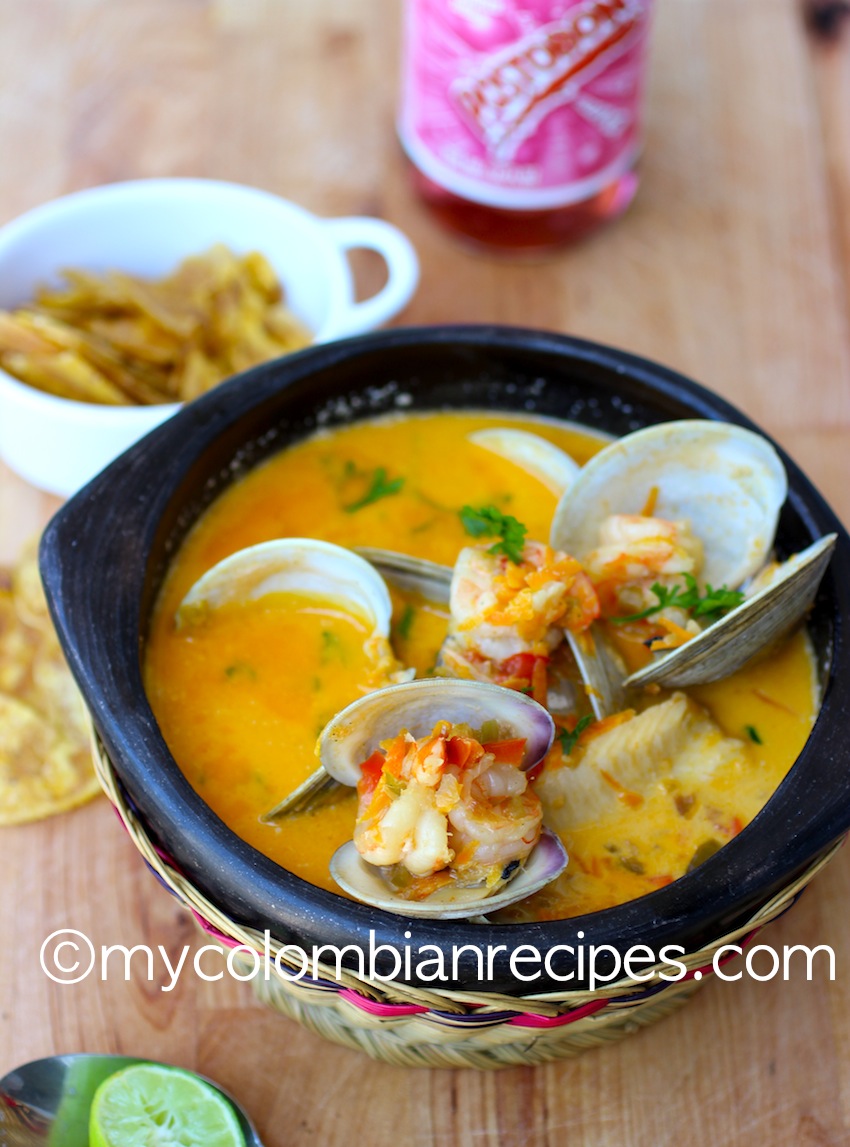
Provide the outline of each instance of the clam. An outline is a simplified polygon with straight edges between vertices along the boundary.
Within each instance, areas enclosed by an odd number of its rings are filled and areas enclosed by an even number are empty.
[[[572,485],[581,468],[568,454],[553,443],[531,432],[517,429],[496,427],[477,431],[469,435],[469,441],[492,452],[524,469],[539,480],[559,497]]]
[[[281,538],[262,543],[237,551],[208,570],[190,589],[178,607],[176,618],[178,626],[192,623],[212,610],[229,603],[255,600],[272,593],[303,593],[339,602],[348,610],[369,623],[372,628],[372,636],[387,638],[389,634],[392,606],[386,585],[373,566],[352,551],[331,543],[309,538]]]
[[[207,571],[191,588],[178,607],[176,618],[178,627],[194,624],[213,610],[229,603],[255,600],[272,593],[303,593],[331,601],[370,624],[371,630],[368,640],[388,641],[392,608],[387,586],[371,564],[350,550],[320,540],[305,538],[283,538],[261,543],[234,553]],[[317,802],[338,786],[323,770],[318,770],[265,817],[270,819]]]
[[[360,778],[360,766],[381,744],[404,728],[415,738],[424,737],[439,720],[479,728],[487,721],[494,720],[499,727],[498,739],[524,739],[526,743],[522,764],[526,770],[539,762],[551,746],[555,731],[554,722],[547,710],[526,695],[496,685],[463,679],[435,677],[388,686],[370,693],[348,705],[327,724],[319,737],[318,752],[323,768],[341,784],[354,787]]]
[[[435,678],[386,687],[357,700],[330,721],[319,738],[319,752],[324,770],[342,784],[354,786],[361,777],[360,766],[382,743],[405,730],[417,739],[427,736],[440,721],[477,728],[494,723],[499,732],[488,734],[491,740],[525,739],[521,768],[527,770],[541,761],[552,744],[555,728],[549,712],[525,695],[496,686],[467,680]],[[422,900],[407,900],[387,878],[387,871],[362,859],[353,841],[341,847],[333,856],[329,870],[341,887],[353,897],[376,907],[402,914],[447,918],[475,916],[524,899],[558,876],[568,861],[559,839],[545,830],[523,863],[508,863],[498,879],[465,886],[455,881]]]
[[[476,917],[508,906],[526,898],[553,881],[566,868],[567,856],[559,838],[544,826],[539,840],[520,871],[510,880],[483,898],[480,887],[445,886],[430,895],[426,901],[405,900],[393,891],[379,869],[363,860],[352,841],[340,847],[330,861],[330,872],[337,884],[352,897],[380,909],[403,915],[449,919]]]
[[[766,566],[773,546],[779,512],[787,494],[787,478],[781,460],[767,439],[731,424],[694,420],[665,423],[631,434],[606,447],[587,463],[556,509],[550,543],[582,560],[597,546],[601,522],[613,514],[640,514],[650,498],[654,500],[653,516],[673,521],[687,520],[705,555],[698,583],[733,590],[744,585]],[[759,579],[756,589],[738,606],[678,648],[655,657],[651,664],[625,679],[626,688],[656,682],[678,687],[709,682],[730,675],[800,620],[809,608],[832,552],[835,538],[832,534],[777,567],[769,580]]]
[[[577,634],[567,631],[566,639],[577,664],[595,719],[600,720],[625,708],[624,674],[614,654],[597,626],[593,626],[585,634]],[[373,564],[386,580],[402,589],[418,591],[433,602],[448,603],[450,598],[453,569],[436,563],[387,550],[370,547],[358,547],[357,553]]]
[[[655,682],[677,688],[719,680],[738,670],[753,657],[769,647],[798,623],[810,608],[835,546],[837,535],[831,534],[820,539],[805,550],[778,564],[767,581],[739,605],[684,645],[667,653],[627,678],[624,684],[628,687],[645,685]]]
[[[550,536],[551,544],[581,560],[597,546],[599,525],[612,514],[640,514],[653,490],[657,491],[654,516],[673,521],[687,519],[703,546],[704,558],[701,581],[733,590],[758,571],[769,558],[780,509],[787,495],[786,472],[774,448],[761,436],[731,424],[701,420],[687,420],[660,424],[628,435],[608,445],[583,467],[579,476],[557,505]]]

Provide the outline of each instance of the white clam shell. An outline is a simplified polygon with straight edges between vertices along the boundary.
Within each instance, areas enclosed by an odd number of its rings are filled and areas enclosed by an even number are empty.
[[[383,910],[410,917],[453,918],[467,918],[495,911],[526,898],[555,879],[567,867],[567,855],[558,837],[544,827],[539,841],[515,876],[505,883],[497,886],[489,896],[482,896],[482,886],[462,887],[448,885],[431,894],[424,901],[405,900],[386,883],[380,869],[363,861],[353,842],[349,842],[336,851],[330,862],[330,872],[337,884],[352,897]]]
[[[389,636],[392,608],[391,600],[385,583],[372,565],[352,551],[328,542],[307,538],[281,538],[262,543],[236,552],[215,565],[196,582],[185,596],[177,611],[177,625],[187,624],[206,611],[228,603],[255,600],[272,593],[302,593],[337,602],[371,623],[374,636]]]
[[[580,470],[579,465],[564,451],[553,443],[534,433],[518,429],[497,427],[479,430],[469,435],[469,441],[500,456],[525,470],[544,484],[559,497],[571,486]]]
[[[438,721],[467,724],[477,729],[487,720],[498,721],[503,739],[523,738],[527,741],[522,766],[526,770],[542,759],[552,744],[555,728],[551,715],[527,695],[495,685],[462,679],[436,677],[386,687],[368,694],[349,705],[327,724],[319,737],[318,750],[322,766],[329,775],[344,785],[355,786],[360,778],[360,765],[385,741],[406,730],[418,739],[428,735]]]
[[[551,531],[551,544],[581,560],[597,547],[600,523],[612,514],[640,514],[653,487],[659,489],[654,515],[673,521],[687,519],[705,549],[701,582],[735,589],[764,565],[771,552],[779,511],[787,495],[787,475],[775,450],[765,438],[734,425],[706,420],[684,420],[652,426],[611,443],[586,464],[557,507]]]

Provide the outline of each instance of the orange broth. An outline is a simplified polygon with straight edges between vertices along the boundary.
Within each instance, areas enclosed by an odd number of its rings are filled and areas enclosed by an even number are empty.
[[[319,433],[279,453],[224,492],[192,529],[171,567],[155,611],[145,658],[146,685],[152,708],[174,757],[197,792],[238,835],[279,864],[316,885],[338,892],[327,869],[333,851],[352,836],[356,800],[348,795],[331,805],[268,825],[259,818],[315,769],[314,739],[325,720],[364,691],[367,673],[358,624],[334,613],[326,603],[285,602],[274,595],[207,620],[203,632],[174,626],[175,610],[190,587],[207,569],[238,549],[283,535],[317,537],[346,546],[369,545],[392,549],[450,565],[469,540],[457,515],[461,506],[493,504],[526,524],[529,538],[547,538],[556,495],[524,470],[469,442],[470,431],[496,425],[530,429],[556,443],[582,464],[606,440],[562,423],[529,417],[449,412],[389,416]],[[700,795],[698,816],[683,817],[663,785],[637,810],[625,808],[604,823],[581,829],[563,842],[574,859],[559,882],[514,911],[511,918],[561,918],[621,903],[683,874],[698,841],[708,835],[727,840],[757,813],[796,759],[812,726],[818,703],[813,654],[807,636],[800,630],[775,653],[718,684],[689,690],[728,734],[743,739],[744,762],[715,774]],[[445,609],[393,590],[395,656],[422,675],[432,666],[446,630]],[[403,477],[401,488],[372,502],[367,499],[378,467],[387,483]],[[619,840],[641,855],[640,873],[610,849]]]

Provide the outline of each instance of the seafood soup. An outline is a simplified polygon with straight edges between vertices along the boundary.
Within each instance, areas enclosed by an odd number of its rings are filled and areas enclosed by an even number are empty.
[[[530,416],[446,412],[389,415],[318,433],[278,453],[223,493],[198,521],[173,562],[155,610],[145,656],[145,687],[165,741],[193,788],[233,831],[277,863],[315,885],[403,912],[436,903],[431,915],[472,915],[454,903],[456,888],[477,889],[503,920],[560,919],[619,904],[670,883],[713,854],[750,822],[794,763],[812,727],[819,703],[814,657],[802,616],[830,554],[827,540],[792,564],[773,561],[773,532],[785,492],[782,465],[764,439],[718,423],[670,423],[670,441],[641,432],[613,444],[583,428]],[[319,778],[315,794],[275,812],[294,790]],[[419,559],[401,577],[393,554]],[[723,521],[708,521],[711,503]]]

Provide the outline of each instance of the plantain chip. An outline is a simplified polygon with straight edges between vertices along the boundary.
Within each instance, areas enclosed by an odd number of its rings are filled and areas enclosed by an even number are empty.
[[[11,573],[11,581],[12,593],[15,609],[22,624],[39,630],[47,629],[53,634],[52,625],[38,567],[38,551],[41,535],[35,535],[26,542],[21,550],[16,564]]]
[[[64,271],[65,286],[40,289],[34,302],[11,313],[0,311],[0,367],[31,386],[63,398],[101,404],[150,404],[192,400],[236,372],[309,345],[313,338],[304,324],[283,305],[283,292],[270,262],[256,250],[239,256],[219,243],[204,253],[186,258],[171,274],[160,280],[147,280],[114,270],[103,275],[72,269]]]
[[[38,537],[26,544],[13,571],[0,570],[0,826],[40,819],[72,808],[92,798],[100,790],[91,762],[89,721],[85,707],[66,663],[50,619],[37,567]]]
[[[46,342],[55,354],[65,349],[102,377],[103,383],[98,382],[98,387],[114,383],[126,397],[139,404],[153,404],[161,401],[161,395],[156,385],[161,379],[159,372],[141,360],[129,358],[112,345],[84,327],[72,325],[56,318],[23,308],[14,317],[23,328]],[[101,400],[92,392],[92,401]]]
[[[33,659],[42,640],[38,631],[22,625],[16,610],[13,595],[9,590],[0,591],[0,692],[20,695],[29,687]]]
[[[83,748],[88,756],[90,749],[90,728],[87,710],[70,672],[58,642],[54,636],[46,635],[35,655],[32,665],[32,684],[28,699],[35,708],[78,747]]]
[[[82,748],[60,730],[48,723],[35,709],[12,696],[0,694],[0,825],[18,824],[42,818],[74,808],[93,797],[100,789],[92,768],[88,747]]]
[[[0,365],[11,374],[35,388],[57,397],[77,401],[113,405],[125,405],[130,403],[126,395],[99,371],[88,363],[75,352],[58,348],[53,355],[29,355],[18,352],[0,352]]]

